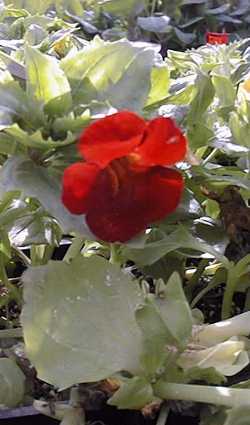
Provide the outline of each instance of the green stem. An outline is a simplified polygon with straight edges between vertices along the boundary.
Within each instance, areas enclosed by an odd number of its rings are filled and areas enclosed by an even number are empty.
[[[191,304],[191,308],[194,308],[197,303],[211,290],[215,288],[225,281],[225,276],[226,270],[223,268],[219,268],[216,273],[213,277],[208,285],[202,290],[198,293],[196,297],[192,300]]]
[[[216,155],[218,151],[218,149],[216,148],[214,148],[207,157],[203,160],[202,165],[204,165],[211,161]]]
[[[78,254],[80,254],[82,248],[84,244],[85,240],[82,235],[77,235],[73,240],[71,244],[64,257],[63,261],[67,262],[71,262]]]
[[[158,0],[152,0],[151,14],[152,16],[155,12],[157,7]]]
[[[193,292],[197,285],[205,269],[208,265],[209,264],[209,260],[207,259],[202,259],[199,263],[197,268],[195,272],[190,279],[186,288],[186,295],[188,299],[191,299],[192,297]]]
[[[109,260],[111,264],[120,264],[119,247],[119,245],[114,243],[111,243],[110,246],[110,258]]]
[[[18,305],[21,305],[22,303],[22,298],[21,291],[14,285],[9,281],[6,271],[5,266],[1,258],[0,260],[0,269],[1,267],[0,274],[0,281],[2,280],[3,285],[6,287],[9,292],[10,296],[16,301]]]
[[[183,384],[169,383],[158,381],[154,386],[154,394],[162,399],[169,400],[178,400],[198,402],[210,404],[219,405],[230,407],[235,407],[241,405],[250,405],[250,389],[246,389],[232,388],[225,387],[187,384]]]
[[[0,339],[7,338],[23,338],[23,333],[22,328],[10,328],[12,329],[8,329],[0,330]]]
[[[165,425],[167,421],[169,415],[170,409],[167,403],[163,403],[161,407],[160,412],[157,419],[156,425]]]

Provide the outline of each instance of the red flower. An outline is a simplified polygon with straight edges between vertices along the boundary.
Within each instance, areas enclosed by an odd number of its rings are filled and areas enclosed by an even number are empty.
[[[206,43],[213,44],[228,44],[229,40],[229,34],[227,33],[208,32],[207,32],[206,35]]]
[[[100,239],[111,242],[119,241],[123,243],[145,229],[149,223],[162,219],[175,210],[180,200],[183,187],[183,180],[181,174],[177,171],[164,166],[171,166],[183,159],[186,153],[186,139],[170,118],[159,117],[148,122],[134,113],[127,111],[122,111],[93,122],[81,135],[78,147],[86,162],[78,162],[68,167],[64,172],[62,201],[72,214],[86,214],[86,221],[94,234]]]

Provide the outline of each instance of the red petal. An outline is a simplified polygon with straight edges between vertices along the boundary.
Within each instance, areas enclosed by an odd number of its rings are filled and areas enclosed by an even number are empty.
[[[86,212],[87,208],[87,199],[92,187],[96,180],[97,175],[100,173],[100,169],[97,165],[93,164],[81,163],[75,163],[64,170],[63,181],[63,185],[62,202],[71,213],[76,214],[82,214]]]
[[[185,156],[187,148],[187,140],[171,118],[158,117],[149,122],[146,130],[146,134],[143,143],[133,151],[138,155],[138,164],[143,166],[166,165],[173,165],[177,162],[183,160]]]
[[[89,209],[87,213],[86,220],[92,232],[100,239],[110,242],[125,242],[132,238],[137,234],[145,229],[152,222],[163,218],[175,210],[179,202],[183,188],[183,180],[181,174],[174,170],[168,169],[161,167],[154,167],[146,172],[131,175],[116,195],[112,195],[112,189],[110,181],[106,171],[103,171],[97,180],[97,183],[93,189],[89,201]]]
[[[90,125],[80,136],[79,149],[84,158],[88,161],[94,162],[103,168],[114,159],[119,158],[128,154],[141,142],[146,124],[144,120],[134,113],[127,111],[122,111],[106,117],[99,120]]]
[[[208,32],[207,32],[206,35],[206,42],[210,44],[228,44],[229,40],[229,34],[227,33]]]

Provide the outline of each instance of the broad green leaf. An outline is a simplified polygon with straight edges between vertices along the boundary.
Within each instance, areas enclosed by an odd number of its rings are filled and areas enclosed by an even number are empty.
[[[108,401],[108,404],[114,406],[118,407],[120,409],[134,409],[138,410],[143,408],[145,405],[150,403],[154,398],[153,391],[151,386],[149,382],[147,382],[145,378],[136,376],[123,382],[121,386]]]
[[[1,381],[0,390],[0,405],[7,407],[14,407],[21,403],[23,399],[25,390],[25,376],[21,370],[14,361],[8,358],[0,358],[0,383]]]
[[[67,79],[55,58],[41,53],[40,51],[35,48],[30,46],[26,46],[25,52],[27,76],[27,92],[30,97],[45,106],[45,110],[48,114],[55,115],[59,115],[63,114],[69,110],[71,106],[72,98],[71,100],[70,86]]]
[[[64,388],[80,382],[93,382],[106,378],[119,371],[126,370],[135,373],[138,369],[138,361],[141,348],[141,341],[140,334],[135,321],[134,314],[137,305],[143,300],[137,286],[121,271],[119,267],[111,264],[102,257],[94,256],[87,258],[79,256],[69,264],[62,262],[51,261],[45,266],[31,268],[23,274],[24,290],[24,306],[22,314],[22,321],[27,354],[32,363],[37,369],[39,378],[60,388]]]
[[[1,171],[0,186],[0,192],[3,193],[10,191],[19,189],[24,195],[36,198],[48,212],[51,216],[55,218],[65,233],[76,232],[83,234],[91,239],[92,237],[85,224],[83,216],[78,216],[70,214],[63,205],[61,201],[61,183],[58,176],[54,175],[50,170],[39,166],[30,160],[20,156],[15,156],[6,161]]]
[[[140,111],[146,102],[150,92],[150,82],[152,70],[155,64],[160,65],[158,49],[146,43],[134,43],[127,40],[121,40],[113,42],[108,42],[102,41],[99,37],[95,37],[93,41],[86,47],[74,54],[68,56],[61,61],[61,66],[69,80],[71,87],[73,99],[76,104],[82,103],[87,104],[94,100],[107,101],[114,107],[118,109],[127,109]]]

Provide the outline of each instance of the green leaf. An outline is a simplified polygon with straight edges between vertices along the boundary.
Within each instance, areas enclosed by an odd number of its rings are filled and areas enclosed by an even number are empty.
[[[23,274],[24,290],[24,306],[22,314],[22,320],[26,350],[30,360],[38,372],[39,378],[60,388],[64,388],[80,382],[94,382],[106,378],[119,371],[124,370],[134,373],[138,371],[141,346],[140,334],[135,321],[134,314],[136,307],[143,299],[135,283],[130,280],[117,266],[111,264],[102,257],[94,256],[87,258],[80,256],[69,264],[62,262],[51,261],[45,266],[31,268]]]
[[[151,78],[151,87],[147,101],[145,107],[147,107],[160,101],[165,98],[167,96],[170,83],[170,74],[169,70],[166,65],[160,65],[162,66],[155,67],[152,69]]]
[[[63,147],[71,144],[75,142],[75,138],[72,134],[68,134],[65,140],[53,141],[50,137],[46,139],[43,136],[40,130],[38,130],[32,134],[29,134],[20,128],[17,123],[5,129],[5,133],[11,136],[13,144],[13,140],[14,141],[26,147],[45,150]]]
[[[155,64],[160,65],[161,63],[157,54],[158,49],[147,44],[132,43],[127,40],[121,40],[113,42],[108,42],[102,41],[99,37],[95,37],[94,39],[88,46],[76,53],[68,56],[61,61],[61,66],[69,80],[71,87],[73,99],[75,104],[83,103],[87,104],[94,100],[107,101],[114,107],[118,109],[128,109],[138,111],[142,109],[146,102],[150,92],[150,82],[152,70]]]
[[[59,228],[56,222],[42,211],[39,209],[32,213],[24,215],[17,219],[14,224],[12,222],[8,229],[8,234],[12,245],[19,247],[22,246],[28,246],[34,244],[47,244],[55,246],[58,246],[61,238],[61,233]]]
[[[23,400],[25,389],[25,377],[23,373],[13,360],[6,358],[0,358],[0,379],[1,383],[0,388],[0,405],[8,407],[14,407],[18,405]]]
[[[220,102],[219,106],[222,107],[228,107],[234,105],[235,100],[236,96],[236,90],[232,82],[228,76],[222,75],[219,74],[214,72],[213,74],[212,72],[212,82],[215,89],[216,94],[218,97]]]
[[[175,27],[174,26],[174,31],[175,33],[177,38],[185,45],[192,44],[193,41],[195,40],[196,36],[194,33],[188,33],[180,30],[179,28]]]
[[[72,99],[71,100],[70,86],[67,79],[55,58],[41,53],[35,48],[30,46],[26,46],[25,52],[27,76],[27,92],[30,97],[39,103],[45,106],[45,110],[48,114],[55,115],[61,115],[68,111],[71,107]]]
[[[179,225],[177,229],[170,234],[155,242],[150,242],[144,245],[143,249],[134,247],[134,248],[128,246],[124,248],[124,254],[127,258],[132,259],[135,263],[143,266],[147,266],[152,264],[168,253],[176,250],[185,249],[184,255],[196,256],[198,251],[199,252],[209,253],[219,259],[219,261],[225,262],[226,261],[225,257],[221,253],[221,239],[211,242],[204,241],[201,237],[194,236],[183,226]],[[210,234],[213,226],[210,224]]]
[[[142,333],[143,339],[143,347],[140,359],[144,372],[150,380],[155,379],[155,377],[162,374],[165,370],[168,364],[168,356],[171,360],[171,350],[167,350],[170,345],[174,348],[179,344],[175,337],[168,328],[169,323],[164,321],[158,308],[153,300],[148,300],[136,310],[136,321]]]
[[[159,376],[165,372],[169,366],[169,362],[172,363],[174,358],[178,354],[178,350],[184,349],[190,337],[192,330],[192,314],[182,288],[182,284],[178,273],[173,273],[164,289],[161,291],[161,298],[150,298],[136,310],[136,319],[143,336],[143,349],[141,357],[141,362],[144,369],[150,379]]]
[[[224,375],[219,372],[213,367],[201,368],[197,366],[194,367],[186,370],[184,376],[185,382],[203,381],[207,383],[208,384],[220,385],[221,384],[226,383],[227,380]]]
[[[121,386],[108,401],[108,404],[114,406],[118,407],[118,409],[133,409],[137,410],[142,409],[145,405],[150,403],[154,398],[153,391],[151,385],[147,382],[145,378],[136,376],[123,382]]]
[[[25,68],[21,63],[12,58],[12,57],[1,51],[0,52],[0,60],[5,64],[9,71],[12,75],[21,79],[21,80],[25,80],[26,79],[26,75]]]
[[[209,128],[201,122],[193,122],[188,128],[187,136],[191,149],[195,150],[203,146],[209,146],[214,136],[214,132]]]
[[[169,25],[170,19],[168,16],[162,15],[163,16],[159,16],[139,17],[137,19],[137,25],[143,29],[144,30],[151,32],[161,33],[165,33],[170,31],[172,27]]]
[[[145,7],[148,2],[148,0],[127,0],[125,3],[124,0],[98,0],[97,3],[98,7],[106,12],[111,13],[115,15],[126,16],[130,16],[134,14],[136,12],[141,11]]]
[[[236,407],[227,411],[227,416],[226,421],[222,424],[225,425],[248,425],[250,422],[250,407],[246,406],[238,406],[240,407]]]
[[[61,183],[58,177],[54,175],[51,171],[43,167],[38,166],[30,160],[20,156],[16,156],[6,161],[1,171],[1,184],[0,191],[3,193],[13,190],[19,189],[26,196],[34,197],[38,200],[53,218],[54,216],[65,233],[76,232],[83,234],[92,239],[92,236],[84,222],[83,216],[78,216],[70,214],[63,205],[61,201]]]
[[[211,103],[214,97],[215,91],[213,85],[209,76],[203,73],[199,73],[196,80],[195,84],[196,94],[192,101],[190,111],[188,116],[188,120],[192,122],[196,122],[200,119]]]
[[[175,271],[169,279],[167,283],[166,288],[164,292],[164,299],[158,299],[158,307],[160,308],[161,314],[166,324],[170,330],[172,334],[178,342],[179,347],[184,347],[187,343],[191,335],[193,322],[191,310],[188,303],[184,293],[181,280],[179,275]]]

